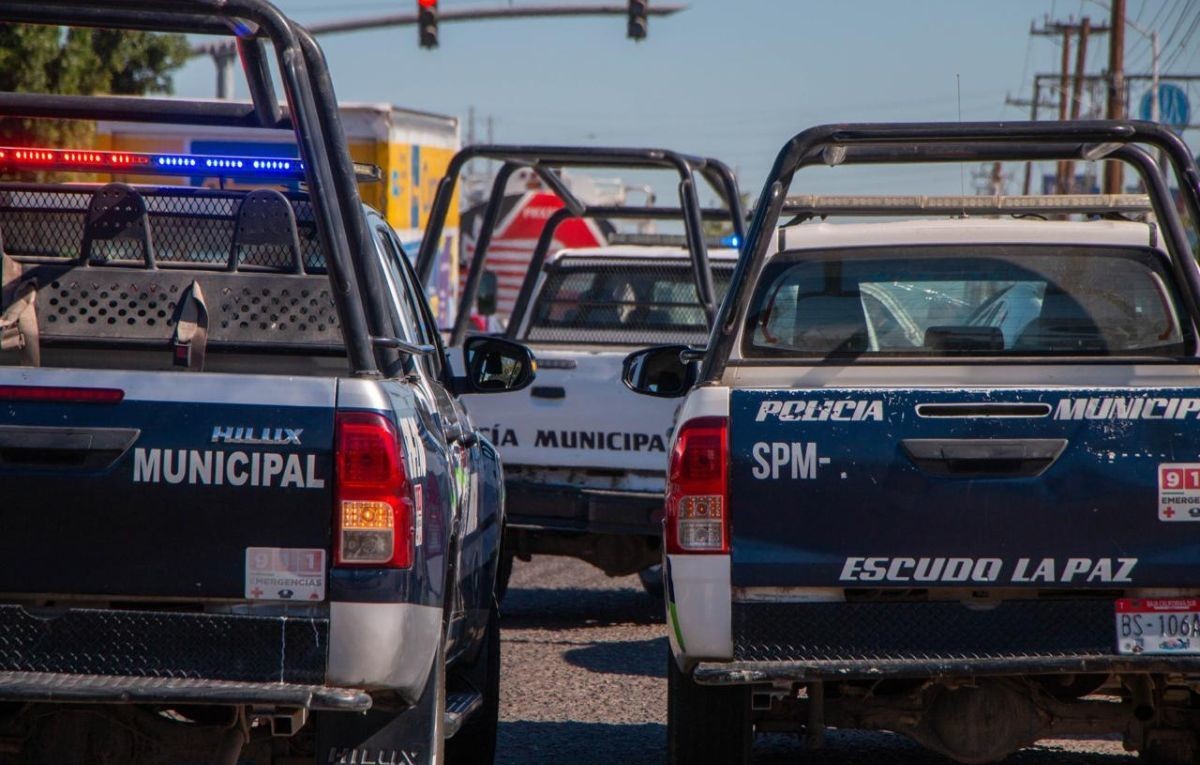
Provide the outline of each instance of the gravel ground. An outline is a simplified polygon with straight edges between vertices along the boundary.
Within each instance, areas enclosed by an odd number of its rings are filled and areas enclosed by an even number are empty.
[[[667,648],[662,611],[644,594],[636,577],[609,578],[587,564],[563,558],[539,557],[528,563],[517,561],[508,595],[502,607],[503,671],[498,765],[549,763],[561,765],[660,765],[665,761],[666,699],[665,666]],[[797,738],[783,735],[760,736],[756,742],[754,762],[762,765],[858,763],[877,762],[947,765],[947,759],[924,751],[903,737],[878,732],[829,732],[825,750],[807,753]],[[1123,751],[1119,740],[1099,739],[1053,739],[1016,754],[1009,762],[1021,765],[1127,765],[1136,759]]]

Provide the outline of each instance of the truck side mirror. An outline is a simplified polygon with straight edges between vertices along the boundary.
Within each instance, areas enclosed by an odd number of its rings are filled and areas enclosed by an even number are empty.
[[[474,336],[466,339],[463,346],[464,365],[466,372],[465,378],[461,378],[465,389],[460,391],[464,393],[487,393],[516,391],[525,388],[535,379],[536,361],[531,351],[523,345],[506,339],[488,336]]]
[[[495,314],[497,310],[498,277],[494,271],[485,270],[481,277],[476,299],[476,313],[481,316],[490,316]]]
[[[644,395],[667,398],[677,398],[687,393],[695,383],[698,376],[698,368],[695,361],[685,360],[684,355],[695,355],[695,351],[685,345],[666,345],[651,347],[631,354],[624,360],[622,377],[625,385],[634,392]]]

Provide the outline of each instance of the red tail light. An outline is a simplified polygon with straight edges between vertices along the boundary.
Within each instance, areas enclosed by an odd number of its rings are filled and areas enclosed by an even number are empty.
[[[382,415],[363,412],[337,413],[336,423],[335,514],[337,523],[334,556],[335,565],[380,568],[407,568],[413,564],[414,510],[412,485],[408,477],[395,426]]]
[[[681,426],[671,455],[666,498],[666,549],[670,554],[728,554],[730,550],[728,480],[728,420],[722,417],[703,417],[687,421]]]
[[[111,404],[121,403],[125,391],[118,389],[64,387],[8,385],[0,385],[0,401],[11,401],[27,403]]]

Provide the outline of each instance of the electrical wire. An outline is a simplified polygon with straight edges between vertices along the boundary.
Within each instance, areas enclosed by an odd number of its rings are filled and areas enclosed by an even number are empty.
[[[1174,65],[1186,50],[1193,50],[1187,45],[1200,29],[1200,11],[1196,12],[1186,32],[1173,54],[1171,54],[1161,66],[1161,71],[1168,72],[1173,70]]]

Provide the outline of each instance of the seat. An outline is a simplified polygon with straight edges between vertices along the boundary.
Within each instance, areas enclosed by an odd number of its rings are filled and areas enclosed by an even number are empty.
[[[1043,299],[1040,314],[1024,328],[1013,346],[1013,351],[1030,353],[1064,351],[1105,353],[1108,349],[1108,344],[1101,330],[1088,311],[1075,297],[1056,287],[1047,286]]]
[[[804,351],[820,353],[858,353],[866,351],[868,347],[867,321],[860,294],[854,292],[835,295],[821,295],[802,297],[795,302],[793,339],[790,345]]]
[[[81,262],[85,265],[95,262],[122,261],[131,260],[130,244],[140,251],[140,259],[149,268],[156,266],[152,233],[145,199],[135,188],[123,183],[109,183],[96,190],[89,201],[81,245]],[[110,244],[102,254],[96,245],[102,241]]]
[[[241,263],[278,269],[289,268],[292,273],[300,274],[304,273],[301,248],[295,212],[291,203],[282,193],[273,189],[257,189],[246,194],[239,204],[234,225],[233,238],[227,269],[235,272]]]

